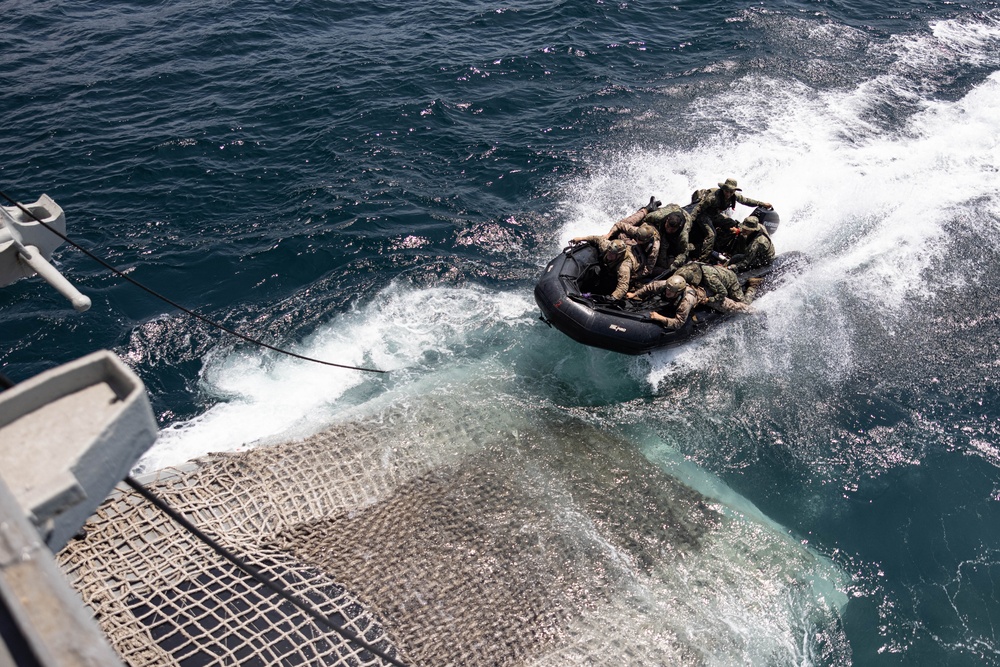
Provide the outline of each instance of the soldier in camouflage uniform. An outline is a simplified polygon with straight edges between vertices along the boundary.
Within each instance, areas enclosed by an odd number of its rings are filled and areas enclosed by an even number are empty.
[[[676,274],[665,280],[652,282],[635,292],[626,294],[631,299],[645,299],[661,292],[668,304],[673,306],[674,312],[674,317],[665,316],[655,311],[650,311],[650,319],[659,323],[666,328],[676,330],[684,326],[692,310],[705,301],[705,292],[702,288],[693,287],[681,276]]]
[[[705,288],[707,293],[706,306],[722,312],[750,312],[749,302],[753,299],[745,294],[735,273],[725,267],[709,265],[704,265],[702,269],[703,275],[701,286]]]
[[[633,279],[643,267],[644,263],[637,254],[635,246],[629,246],[623,239],[608,240],[602,235],[595,235],[572,238],[571,243],[588,243],[597,247],[600,254],[602,266],[616,272],[617,276],[616,288],[609,296],[614,300],[622,299],[627,293]]]
[[[766,229],[755,216],[749,216],[740,225],[732,246],[732,253],[728,267],[733,271],[738,272],[769,265],[773,262],[775,254],[774,246]]]
[[[645,218],[644,222],[657,226],[660,237],[659,252],[654,264],[654,273],[673,272],[687,262],[689,254],[693,248],[687,239],[691,228],[692,220],[688,213],[676,204],[669,204],[659,208]]]
[[[661,241],[659,233],[653,226],[644,222],[638,226],[627,225],[619,221],[604,238],[611,240],[622,237],[630,240],[640,250],[644,258],[644,264],[639,273],[640,277],[647,275],[652,271],[660,252]]]
[[[690,262],[678,270],[675,275],[680,275],[689,283],[705,290],[705,297],[704,305],[724,313],[737,312],[752,312],[749,305],[762,279],[754,277],[747,281],[748,286],[745,293],[735,273],[728,268],[695,262]]]
[[[656,228],[643,222],[647,215],[657,210],[661,204],[655,197],[651,196],[648,204],[640,208],[635,212],[619,220],[602,238],[606,240],[613,240],[623,238],[628,239],[627,243],[639,246],[639,252],[634,253],[643,263],[642,269],[638,273],[643,275],[651,271],[659,252],[660,236]],[[571,243],[578,243],[593,237],[579,237],[571,239]]]
[[[754,207],[772,208],[770,203],[757,200],[742,195],[735,179],[729,177],[716,188],[697,190],[692,196],[692,203],[697,202],[690,215],[695,219],[689,239],[696,247],[694,258],[700,261],[707,261],[715,245],[716,227],[727,227],[731,225],[730,219],[723,212],[735,208],[736,203]]]

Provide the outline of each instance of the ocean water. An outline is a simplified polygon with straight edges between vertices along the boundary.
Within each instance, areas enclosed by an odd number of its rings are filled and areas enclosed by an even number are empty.
[[[80,315],[40,280],[24,280],[0,291],[0,371],[17,381],[101,347],[117,351],[145,381],[163,432],[138,469],[146,472],[202,455],[282,442],[387,411],[418,412],[432,395],[439,430],[447,431],[450,403],[463,419],[524,429],[556,417],[627,442],[648,462],[757,521],[837,572],[821,577],[835,592],[781,588],[788,571],[752,567],[721,548],[711,554],[732,568],[672,571],[681,590],[712,591],[708,607],[739,640],[717,648],[703,630],[719,631],[693,603],[681,614],[655,586],[638,593],[654,645],[661,616],[710,664],[1000,665],[1000,398],[1000,284],[1000,7],[994,2],[450,2],[240,2],[107,3],[0,2],[7,36],[0,48],[0,191],[26,203],[47,192],[65,209],[70,237],[151,287],[241,332],[310,356],[389,371],[373,374],[314,365],[249,346],[171,309],[65,246],[55,255],[60,268],[95,304]],[[733,176],[749,196],[772,202],[781,215],[777,250],[806,252],[813,260],[799,279],[759,300],[758,313],[679,349],[633,358],[580,346],[540,322],[531,294],[538,272],[572,235],[600,232],[654,196],[675,202]],[[694,586],[708,572],[719,577],[714,587]],[[760,599],[740,589],[773,585]]]

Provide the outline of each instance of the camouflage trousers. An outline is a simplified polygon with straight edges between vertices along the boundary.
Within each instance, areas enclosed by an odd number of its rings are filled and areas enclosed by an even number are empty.
[[[726,297],[740,303],[749,303],[750,299],[746,297],[735,273],[725,267],[706,265],[702,267],[703,276],[701,282],[702,286],[708,288],[711,293],[710,300],[719,301]]]
[[[736,301],[727,297],[720,301],[707,303],[706,305],[714,310],[724,313],[731,313],[735,312],[748,313],[753,312],[749,304]]]

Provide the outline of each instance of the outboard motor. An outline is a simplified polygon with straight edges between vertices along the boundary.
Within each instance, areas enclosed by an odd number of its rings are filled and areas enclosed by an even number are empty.
[[[778,227],[780,220],[778,213],[773,209],[765,209],[761,207],[757,207],[751,215],[755,216],[764,226],[768,234],[770,235],[774,233]]]

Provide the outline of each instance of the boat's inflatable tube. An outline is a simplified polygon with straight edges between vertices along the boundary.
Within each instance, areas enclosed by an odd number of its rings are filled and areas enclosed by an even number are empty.
[[[580,343],[627,354],[641,354],[679,344],[704,331],[715,324],[732,316],[705,309],[693,311],[684,326],[677,330],[669,330],[649,318],[649,310],[625,310],[620,302],[613,302],[589,292],[599,290],[601,281],[598,251],[593,245],[586,244],[567,248],[546,265],[535,287],[534,295],[545,322]],[[741,274],[741,278],[756,276],[767,277],[758,292],[758,296],[773,287],[777,275],[799,270],[807,260],[801,253],[786,253],[776,258],[774,264]],[[627,308],[633,304],[623,304]]]
[[[550,262],[543,272],[534,290],[535,300],[542,312],[543,319],[552,326],[580,343],[627,354],[640,354],[679,343],[687,339],[710,320],[721,316],[714,311],[694,313],[680,330],[672,331],[651,320],[648,311],[626,312],[582,290],[598,282],[599,259],[597,248],[588,244],[573,248],[568,248]]]

